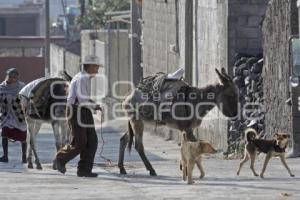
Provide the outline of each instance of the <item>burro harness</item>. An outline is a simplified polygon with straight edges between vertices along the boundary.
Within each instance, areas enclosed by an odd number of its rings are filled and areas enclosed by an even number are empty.
[[[137,87],[141,95],[142,102],[138,102],[141,104],[139,108],[139,112],[142,117],[146,119],[153,120],[159,123],[161,120],[159,116],[155,116],[154,107],[159,108],[161,104],[163,104],[162,109],[171,109],[172,105],[177,101],[185,101],[186,92],[185,92],[188,87],[188,83],[181,79],[168,79],[166,74],[161,72],[154,75],[146,77],[141,81]],[[178,98],[178,94],[182,94],[182,96]]]

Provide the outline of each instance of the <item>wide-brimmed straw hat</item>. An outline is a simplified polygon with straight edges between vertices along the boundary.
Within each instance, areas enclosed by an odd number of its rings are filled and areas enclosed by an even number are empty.
[[[97,56],[89,55],[87,56],[85,56],[83,61],[82,64],[83,65],[90,65],[88,64],[95,65],[100,65],[98,66],[103,65],[99,62],[99,58]]]

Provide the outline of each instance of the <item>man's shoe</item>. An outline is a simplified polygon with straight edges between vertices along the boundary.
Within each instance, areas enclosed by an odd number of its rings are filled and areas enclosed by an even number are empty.
[[[7,163],[8,163],[8,157],[3,156],[3,157],[0,158],[0,162]]]
[[[55,161],[57,170],[63,174],[65,174],[66,170],[65,164],[60,161],[56,159]]]
[[[93,177],[94,178],[98,176],[98,174],[97,173],[87,172],[79,172],[81,171],[77,172],[77,176],[80,177]]]

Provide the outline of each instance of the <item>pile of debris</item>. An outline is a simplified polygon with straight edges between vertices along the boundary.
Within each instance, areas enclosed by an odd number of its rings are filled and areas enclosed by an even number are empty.
[[[247,128],[252,128],[256,129],[261,136],[264,135],[265,123],[264,125],[265,112],[263,108],[264,101],[263,94],[263,80],[262,76],[263,62],[262,55],[255,56],[251,56],[243,54],[238,54],[236,57],[236,61],[234,65],[233,70],[234,81],[238,87],[239,91],[239,97],[241,112],[239,115],[238,119],[234,120],[230,122],[230,126],[228,142],[228,150],[227,155],[230,157],[235,156],[239,156],[243,151],[244,136],[243,131]]]

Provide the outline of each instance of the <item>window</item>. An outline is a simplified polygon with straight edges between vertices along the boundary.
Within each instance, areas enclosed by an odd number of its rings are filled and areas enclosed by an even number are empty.
[[[300,40],[299,38],[296,38],[292,39],[292,53],[291,51],[292,55],[291,55],[292,57],[293,73],[293,74],[297,76],[300,76]]]

